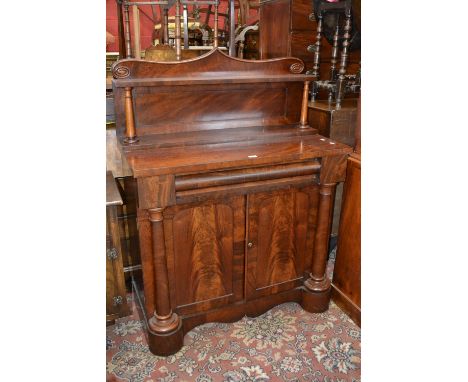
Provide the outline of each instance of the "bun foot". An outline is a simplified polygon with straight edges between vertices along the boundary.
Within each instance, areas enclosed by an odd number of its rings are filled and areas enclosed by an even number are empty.
[[[322,291],[311,291],[306,288],[302,289],[302,308],[307,311],[311,313],[320,313],[328,310],[331,296],[331,286],[327,289]]]
[[[148,331],[148,342],[150,351],[155,355],[160,356],[168,356],[173,354],[177,352],[182,348],[183,344],[183,340],[184,336],[182,328],[182,320],[179,320],[178,327],[174,331],[167,333],[163,334],[159,334],[154,332],[150,329]]]

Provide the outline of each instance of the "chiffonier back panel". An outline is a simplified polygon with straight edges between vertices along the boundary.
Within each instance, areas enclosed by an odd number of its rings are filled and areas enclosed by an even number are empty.
[[[302,72],[304,65],[302,61],[292,57],[260,61],[251,61],[230,57],[218,50],[214,50],[195,59],[179,62],[152,62],[140,60],[121,60],[113,67],[114,81],[114,91],[117,129],[119,137],[123,138],[125,127],[125,87],[132,89],[134,115],[137,136],[230,128],[257,126],[277,126],[298,124],[300,119],[303,82]]]

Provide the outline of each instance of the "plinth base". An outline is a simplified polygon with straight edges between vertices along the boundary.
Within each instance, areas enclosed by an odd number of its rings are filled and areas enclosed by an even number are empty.
[[[311,291],[306,288],[302,289],[302,305],[303,309],[311,313],[319,313],[328,310],[331,296],[331,286],[329,288],[323,291],[319,292]]]
[[[184,335],[182,328],[182,320],[179,320],[179,324],[176,330],[168,334],[157,334],[148,329],[148,342],[150,351],[155,355],[162,356],[168,356],[173,354],[180,350],[183,345],[183,341]]]

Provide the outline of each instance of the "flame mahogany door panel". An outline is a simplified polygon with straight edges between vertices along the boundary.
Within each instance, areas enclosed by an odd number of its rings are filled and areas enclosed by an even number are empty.
[[[186,204],[169,207],[164,211],[164,229],[166,233],[166,250],[168,262],[170,284],[176,286],[171,289],[172,308],[179,314],[186,315],[224,306],[243,299],[244,269],[245,217],[245,196],[237,196],[214,201],[209,201],[193,204]]]
[[[274,192],[253,194],[248,196],[248,231],[246,251],[246,296],[248,300],[273,294],[301,286],[311,266],[319,193],[319,187],[315,185],[297,189],[293,189]]]

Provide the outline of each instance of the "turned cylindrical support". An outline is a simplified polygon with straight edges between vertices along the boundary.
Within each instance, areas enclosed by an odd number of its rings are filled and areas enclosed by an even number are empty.
[[[184,34],[184,49],[189,49],[188,27],[188,9],[186,4],[184,4],[183,7],[183,16]]]
[[[124,91],[125,91],[125,137],[124,142],[129,144],[137,142],[136,131],[135,127],[134,114],[133,106],[132,87],[125,87]]]
[[[229,55],[231,56],[235,56],[235,5],[235,1],[234,0],[230,0],[229,3]],[[242,48],[239,45],[239,49],[243,49],[242,50],[240,54],[242,54],[237,56],[243,59],[243,52],[244,44],[245,43],[241,42],[242,46]],[[241,25],[240,21],[238,25]]]
[[[213,47],[216,48],[218,48],[218,9],[219,1],[216,1],[215,5],[214,22],[214,35],[213,39],[214,39],[213,43]]]
[[[339,72],[339,76],[337,82],[337,89],[336,102],[339,106],[344,96],[346,84],[346,70],[348,59],[348,55],[349,43],[351,27],[351,13],[350,9],[346,11],[346,19],[344,29],[343,47],[341,53],[341,59]]]
[[[169,45],[169,27],[168,14],[168,10],[166,7],[164,10],[164,43],[165,45]]]
[[[312,72],[312,75],[316,76],[317,80],[319,78],[320,58],[320,50],[322,34],[322,15],[320,11],[318,14],[317,30],[315,46],[314,57]]]
[[[129,13],[129,6],[126,2],[123,6],[124,10],[124,11],[125,34],[126,55],[127,58],[132,57],[131,40],[130,28]]]
[[[312,265],[309,279],[306,280],[304,284],[307,289],[313,292],[323,292],[330,288],[330,281],[326,273],[327,260],[328,254],[328,245],[332,221],[335,190],[336,184],[324,184],[320,186],[318,213],[316,230],[314,242],[314,249],[312,261]]]
[[[305,81],[304,84],[301,112],[300,123],[300,128],[305,128],[309,127],[308,122],[308,105],[309,85],[310,81]]]
[[[151,223],[152,239],[153,264],[154,268],[155,300],[155,312],[148,322],[149,328],[154,332],[158,334],[166,334],[178,329],[180,323],[180,319],[177,314],[172,312],[170,301],[170,297],[167,262],[165,248],[162,208],[149,209],[149,219]]]
[[[139,59],[141,59],[141,54],[140,33],[140,23],[139,10],[138,5],[133,5],[133,20],[134,42],[134,50],[133,54],[134,58]]]
[[[180,24],[181,20],[180,11],[180,0],[176,0],[175,15],[175,38],[176,56],[176,60],[181,60],[181,29]]]
[[[336,75],[336,70],[338,59],[338,49],[339,29],[338,21],[337,23],[334,34],[333,38],[333,42],[330,63],[331,61],[330,72],[330,80],[334,82]],[[339,17],[338,20],[339,22]]]

